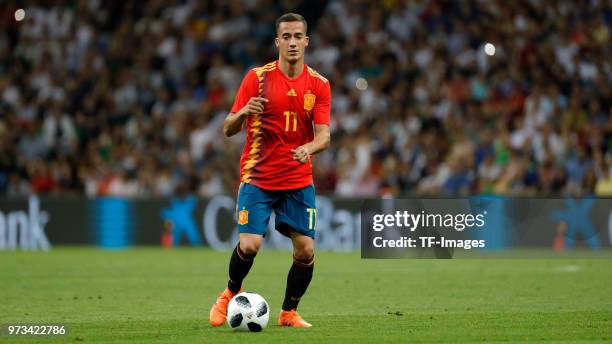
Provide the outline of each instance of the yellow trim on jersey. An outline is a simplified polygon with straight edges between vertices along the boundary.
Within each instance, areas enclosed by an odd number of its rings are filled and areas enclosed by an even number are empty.
[[[252,119],[250,132],[251,134],[251,144],[247,159],[242,171],[242,182],[246,183],[250,183],[252,170],[256,163],[259,157],[261,143],[262,139],[261,134],[261,114],[255,114],[251,117]],[[258,78],[258,95],[260,98],[263,94],[264,83],[263,82],[265,73],[276,69],[276,65],[274,61],[261,67],[255,68],[253,70],[256,74]]]
[[[308,66],[308,72],[311,76],[320,78],[324,83],[328,83],[328,79],[327,79],[320,74],[315,70]]]

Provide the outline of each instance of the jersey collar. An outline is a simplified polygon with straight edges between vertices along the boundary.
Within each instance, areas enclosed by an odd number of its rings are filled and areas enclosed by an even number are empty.
[[[279,64],[280,64],[279,60],[276,60],[275,62],[279,74],[281,74],[283,78],[284,78],[288,81],[293,82],[297,81],[304,77],[305,74],[307,74],[308,67],[306,63],[304,63],[304,66],[302,72],[297,77],[292,79],[290,78],[281,71]]]

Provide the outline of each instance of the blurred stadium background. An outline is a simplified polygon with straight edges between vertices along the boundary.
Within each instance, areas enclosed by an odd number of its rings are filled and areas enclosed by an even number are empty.
[[[235,193],[238,182],[238,164],[243,138],[223,139],[220,127],[246,70],[277,58],[273,43],[275,18],[287,10],[302,13],[308,21],[311,41],[305,61],[330,79],[333,90],[333,147],[316,158],[316,183],[318,192],[347,197],[408,194],[457,196],[484,192],[505,195],[547,196],[568,193],[611,195],[612,83],[611,35],[612,9],[609,1],[308,1],[89,1],[4,1],[0,7],[0,193],[4,198],[31,194],[139,197],[169,197],[183,188],[203,197]],[[23,20],[15,20],[17,8],[25,8]],[[492,57],[485,52],[485,43],[493,44]]]
[[[0,200],[3,210],[4,247],[46,247],[45,242],[26,244],[36,236],[35,222],[56,243],[94,243],[117,248],[135,243],[168,244],[185,236],[192,244],[206,243],[219,248],[231,245],[233,199],[239,183],[238,164],[245,135],[225,139],[220,128],[246,70],[278,58],[273,44],[275,19],[287,10],[305,15],[311,39],[305,61],[330,79],[333,92],[332,147],[315,158],[315,184],[320,195],[319,240],[326,248],[357,248],[359,200],[368,197],[446,197],[480,195],[548,197],[612,196],[612,77],[611,40],[612,6],[610,1],[262,1],[4,1],[0,7]],[[552,239],[557,230],[552,224],[546,235]],[[206,216],[212,199],[215,215]],[[344,199],[346,211],[337,211]],[[11,211],[23,211],[10,220]]]

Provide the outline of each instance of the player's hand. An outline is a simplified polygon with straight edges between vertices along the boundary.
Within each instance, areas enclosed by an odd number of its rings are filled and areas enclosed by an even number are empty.
[[[310,153],[305,145],[303,145],[291,150],[293,154],[293,159],[298,161],[303,164],[307,162],[309,162],[308,161],[310,157]]]
[[[263,113],[265,104],[266,103],[268,102],[268,99],[261,97],[252,97],[249,101],[241,110],[242,114],[246,116]]]

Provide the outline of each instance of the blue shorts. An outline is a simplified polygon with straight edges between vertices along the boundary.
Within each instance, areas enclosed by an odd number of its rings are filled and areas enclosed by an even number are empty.
[[[250,184],[242,183],[239,189],[236,212],[239,233],[250,233],[265,236],[272,210],[275,214],[276,230],[286,236],[290,237],[290,230],[294,230],[299,233],[315,239],[316,214],[315,190],[313,184],[300,189],[290,190],[265,190]]]

